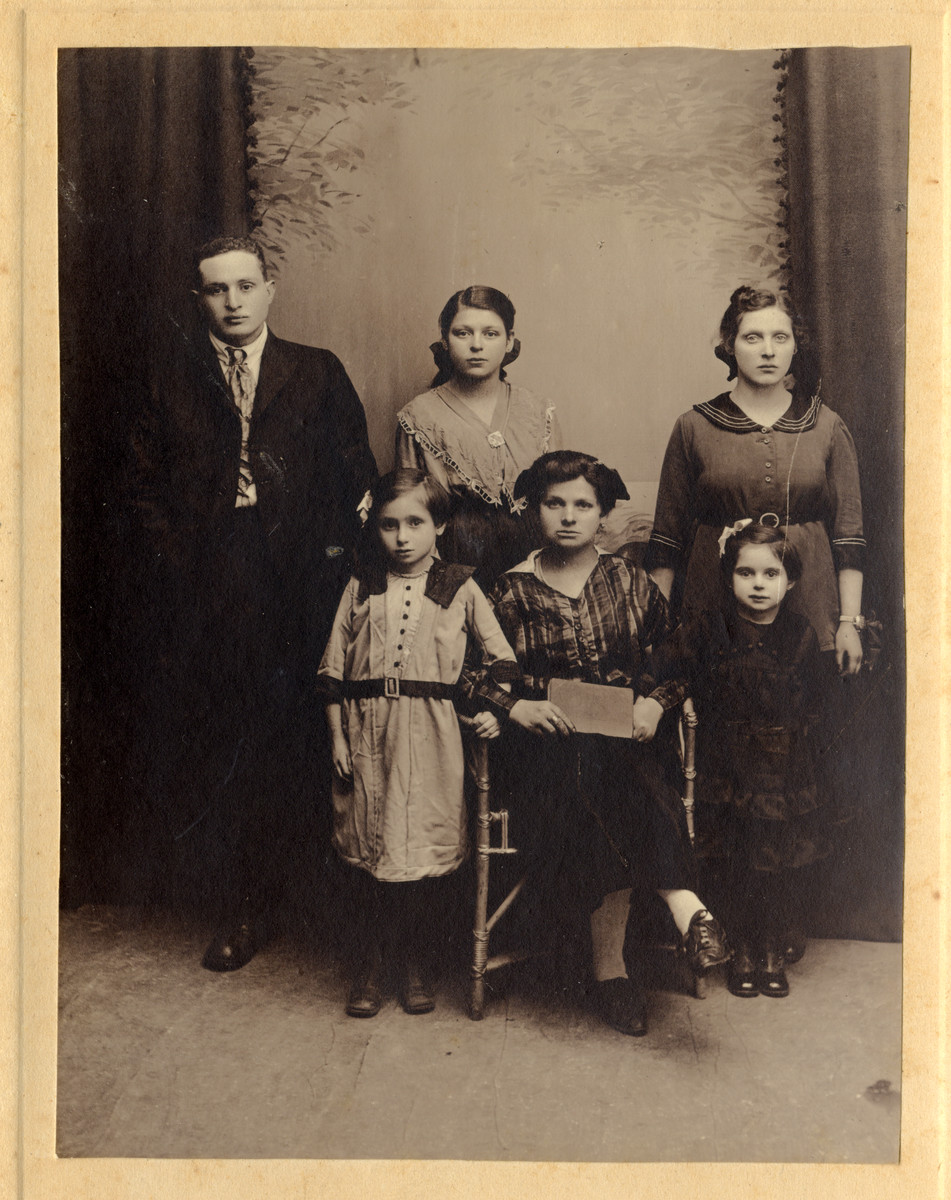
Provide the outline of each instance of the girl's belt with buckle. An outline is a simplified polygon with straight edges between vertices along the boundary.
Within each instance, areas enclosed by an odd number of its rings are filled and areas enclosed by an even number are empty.
[[[386,677],[374,679],[342,681],[341,686],[344,697],[348,699],[362,699],[379,697],[396,698],[403,696],[414,698],[427,698],[453,700],[459,695],[456,685],[435,681],[405,679],[397,677]]]

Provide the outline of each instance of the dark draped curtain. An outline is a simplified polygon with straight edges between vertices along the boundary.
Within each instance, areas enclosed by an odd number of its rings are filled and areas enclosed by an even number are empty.
[[[908,47],[810,49],[793,51],[789,58],[785,117],[788,148],[791,262],[794,293],[817,335],[824,400],[845,419],[855,439],[861,469],[868,554],[863,608],[876,610],[886,625],[889,651],[884,672],[862,683],[836,766],[840,789],[858,814],[841,832],[839,853],[826,870],[822,894],[833,898],[818,917],[819,931],[841,936],[898,938],[901,929],[902,817],[904,783],[903,470],[906,221],[910,59]]]
[[[65,901],[135,899],[135,760],[131,736],[136,692],[126,685],[138,660],[136,641],[127,636],[131,542],[120,493],[122,462],[153,347],[191,323],[188,265],[192,246],[217,233],[244,233],[248,227],[245,127],[248,98],[242,55],[233,49],[61,50],[59,73],[60,258],[63,562],[63,893]],[[790,55],[785,93],[792,271],[796,295],[818,333],[824,396],[854,432],[862,471],[869,544],[865,602],[885,619],[890,641],[888,668],[865,686],[839,748],[838,775],[859,816],[843,828],[840,850],[816,885],[810,931],[837,936],[896,937],[900,934],[903,776],[902,481],[905,213],[909,58],[907,49],[797,50]]]
[[[59,62],[59,232],[62,473],[63,829],[61,891],[67,902],[122,898],[135,785],[130,747],[135,698],[125,685],[134,653],[126,633],[131,543],[121,491],[122,468],[150,357],[171,331],[187,329],[192,319],[189,265],[192,248],[217,233],[244,234],[248,228],[245,134],[246,87],[242,55],[234,49],[62,49]]]

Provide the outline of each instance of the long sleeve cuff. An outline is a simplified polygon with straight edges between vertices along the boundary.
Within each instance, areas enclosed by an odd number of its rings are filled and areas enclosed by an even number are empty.
[[[866,552],[866,543],[864,537],[853,537],[832,538],[832,545],[833,557],[836,570],[853,569],[864,572]]]
[[[341,680],[326,674],[319,674],[315,686],[315,690],[318,701],[325,705],[343,702],[343,690]]]
[[[487,692],[483,697],[492,711],[499,715],[507,716],[516,702],[518,698],[499,688],[492,688],[491,693]]]
[[[657,701],[666,712],[682,703],[688,692],[687,684],[684,680],[672,679],[653,687],[649,692],[644,687],[641,694]]]
[[[487,680],[474,684],[470,682],[462,687],[460,694],[456,701],[456,708],[465,716],[474,716],[479,712],[487,709],[497,716],[505,718],[517,699],[501,688]]]
[[[680,544],[655,531],[651,532],[644,558],[644,569],[649,572],[659,568],[671,568],[675,570],[679,568],[683,559],[683,550]]]
[[[500,685],[521,680],[522,676],[515,660],[497,659],[487,666],[474,668],[470,665],[463,670],[459,683],[460,696],[456,706],[470,716],[486,708],[498,716],[505,716],[517,700]]]

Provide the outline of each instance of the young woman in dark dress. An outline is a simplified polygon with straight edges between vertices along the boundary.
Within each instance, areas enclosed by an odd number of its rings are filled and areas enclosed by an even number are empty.
[[[745,517],[784,531],[803,562],[804,576],[788,603],[812,623],[822,651],[834,651],[839,672],[855,675],[862,665],[861,610],[865,545],[857,458],[851,435],[840,417],[824,405],[808,366],[808,333],[783,292],[745,286],[735,289],[722,320],[716,355],[728,364],[734,388],[678,417],[665,454],[646,566],[669,600],[677,576],[683,585],[683,609],[703,609],[717,605],[717,542],[723,528]]]

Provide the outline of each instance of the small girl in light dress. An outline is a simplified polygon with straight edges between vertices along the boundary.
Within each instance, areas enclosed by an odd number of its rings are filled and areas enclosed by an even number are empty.
[[[512,679],[515,659],[485,596],[472,579],[473,568],[442,561],[436,554],[436,539],[445,527],[451,501],[442,486],[421,471],[400,469],[375,484],[360,563],[341,600],[319,672],[332,744],[335,849],[350,867],[357,913],[357,956],[346,1012],[353,1017],[373,1017],[382,1005],[384,949],[398,971],[400,998],[407,1013],[426,1013],[434,1008],[427,933],[445,902],[445,879],[463,862],[467,851],[467,824],[463,793],[464,760],[456,703],[475,713],[473,730],[478,737],[494,738],[512,700],[494,679]],[[471,665],[463,672],[468,646]]]

